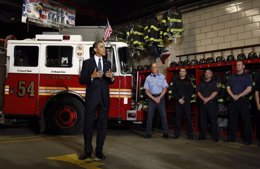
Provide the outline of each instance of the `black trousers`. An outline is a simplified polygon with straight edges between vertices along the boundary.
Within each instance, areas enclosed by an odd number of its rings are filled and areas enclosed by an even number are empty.
[[[192,120],[191,111],[191,105],[190,101],[185,101],[185,103],[181,105],[178,101],[175,101],[175,112],[174,116],[175,132],[175,136],[180,136],[181,131],[181,127],[182,115],[184,114],[186,118],[187,122],[187,135],[189,136],[193,136]]]
[[[96,117],[97,115],[97,130],[96,147],[95,152],[102,152],[103,150],[103,146],[105,141],[107,125],[108,118],[108,114],[109,108],[105,106],[102,104],[95,106],[87,105],[86,103],[85,114],[84,135],[85,153],[91,153],[93,152],[92,141],[93,134],[95,127]]]
[[[149,97],[148,102],[148,111],[147,115],[146,132],[148,134],[152,134],[152,125],[155,111],[157,107],[157,109],[159,112],[160,117],[161,121],[162,128],[163,134],[168,134],[168,126],[166,114],[165,100],[163,96],[159,104],[156,103],[151,99]]]
[[[260,111],[257,111],[256,114],[256,139],[260,141]]]
[[[252,140],[252,126],[251,119],[250,114],[251,116],[249,104],[250,105],[248,98],[240,98],[239,100],[235,101],[234,101],[230,104],[229,117],[229,122],[228,124],[229,128],[228,132],[229,131],[228,135],[229,139],[234,139],[236,138],[237,124],[238,120],[238,116],[241,115],[243,122],[243,128],[244,136],[244,140],[247,141],[251,142]]]
[[[206,138],[208,119],[209,118],[211,126],[211,135],[213,138],[217,138],[219,137],[218,132],[217,119],[217,115],[218,109],[217,102],[210,102],[206,104],[205,104],[201,102],[200,105],[200,138]]]

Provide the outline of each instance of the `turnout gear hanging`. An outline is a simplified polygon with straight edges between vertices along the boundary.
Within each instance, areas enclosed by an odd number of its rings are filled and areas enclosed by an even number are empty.
[[[171,9],[167,11],[166,11],[163,16],[162,23],[163,29],[162,27],[164,37],[168,39],[169,40],[173,40],[179,37],[181,37],[183,32],[184,32],[182,20],[182,16],[180,12],[176,9]]]
[[[162,38],[161,33],[162,35],[161,30],[159,22],[156,16],[152,16],[151,18],[147,19],[146,25],[144,28],[144,38],[145,42],[147,45],[148,52],[151,56],[155,58],[160,57],[161,54],[164,47],[163,39]]]
[[[137,22],[137,24],[136,22],[129,33],[131,45],[133,48],[143,50],[144,48],[145,43],[144,40],[144,29],[143,25],[139,22]]]

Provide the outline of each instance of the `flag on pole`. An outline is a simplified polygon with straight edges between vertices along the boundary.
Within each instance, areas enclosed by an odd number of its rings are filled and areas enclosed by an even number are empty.
[[[112,28],[109,23],[108,19],[107,18],[107,23],[104,35],[103,40],[106,42],[111,35],[112,33]]]

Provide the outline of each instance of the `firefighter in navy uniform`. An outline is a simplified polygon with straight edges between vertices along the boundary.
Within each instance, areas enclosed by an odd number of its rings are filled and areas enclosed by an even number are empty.
[[[208,116],[210,121],[211,127],[211,135],[214,142],[218,142],[219,138],[218,134],[217,117],[218,110],[217,99],[218,92],[219,90],[217,86],[217,81],[212,79],[213,75],[213,74],[212,70],[208,69],[205,72],[205,76],[203,80],[199,85],[197,94],[200,99],[200,105],[199,103],[200,111],[200,132],[198,140],[204,140],[206,139],[207,127],[207,118]]]
[[[165,76],[161,74],[158,72],[158,68],[156,63],[152,63],[154,64],[151,64],[151,75],[147,76],[144,84],[145,92],[148,97],[148,110],[147,115],[146,134],[146,138],[151,138],[152,136],[152,125],[154,114],[156,107],[158,110],[160,115],[162,128],[163,132],[163,137],[166,138],[170,138],[170,137],[168,133],[168,127],[166,113],[165,99],[164,96],[165,95],[167,91],[168,85],[165,79]]]
[[[189,78],[186,77],[187,73],[186,69],[182,68],[181,68],[179,72],[179,77],[174,77],[172,83],[172,95],[173,93],[175,111],[174,118],[175,132],[174,139],[178,139],[180,137],[181,131],[181,127],[182,115],[183,113],[186,117],[187,121],[187,135],[189,140],[192,140],[193,138],[192,118],[191,111],[191,98],[193,94],[193,87],[191,82]]]
[[[260,77],[258,76],[257,80],[256,78],[255,98],[257,110],[256,117],[256,134],[257,144],[260,148]]]
[[[227,82],[227,91],[233,100],[230,105],[229,116],[229,125],[227,142],[234,142],[236,138],[236,134],[237,124],[239,114],[241,115],[243,122],[244,128],[243,133],[244,131],[244,144],[246,145],[250,145],[252,141],[252,127],[250,115],[250,105],[248,95],[252,90],[252,80],[249,74],[245,73],[244,70],[245,66],[243,62],[244,61],[237,61],[236,65],[236,69],[237,73],[229,78]]]

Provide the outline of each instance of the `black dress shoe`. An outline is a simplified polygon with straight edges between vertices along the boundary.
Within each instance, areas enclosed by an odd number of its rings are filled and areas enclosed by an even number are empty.
[[[235,139],[231,138],[227,138],[224,142],[235,142]]]
[[[197,140],[206,140],[206,138],[204,137],[198,137]]]
[[[244,145],[251,145],[251,141],[244,141]]]
[[[166,139],[171,139],[171,136],[168,134],[163,134],[163,137]]]
[[[105,160],[106,157],[105,156],[102,152],[98,152],[97,154],[96,152],[95,159],[97,161]]]
[[[78,158],[80,160],[92,160],[91,153],[85,153],[81,154]]]
[[[193,136],[188,136],[188,140],[193,140]]]
[[[219,138],[213,138],[212,141],[214,142],[218,142],[219,140]]]
[[[178,135],[176,135],[171,138],[176,139],[180,138],[180,136]]]
[[[147,134],[146,133],[145,138],[149,139],[153,136],[151,134]]]

